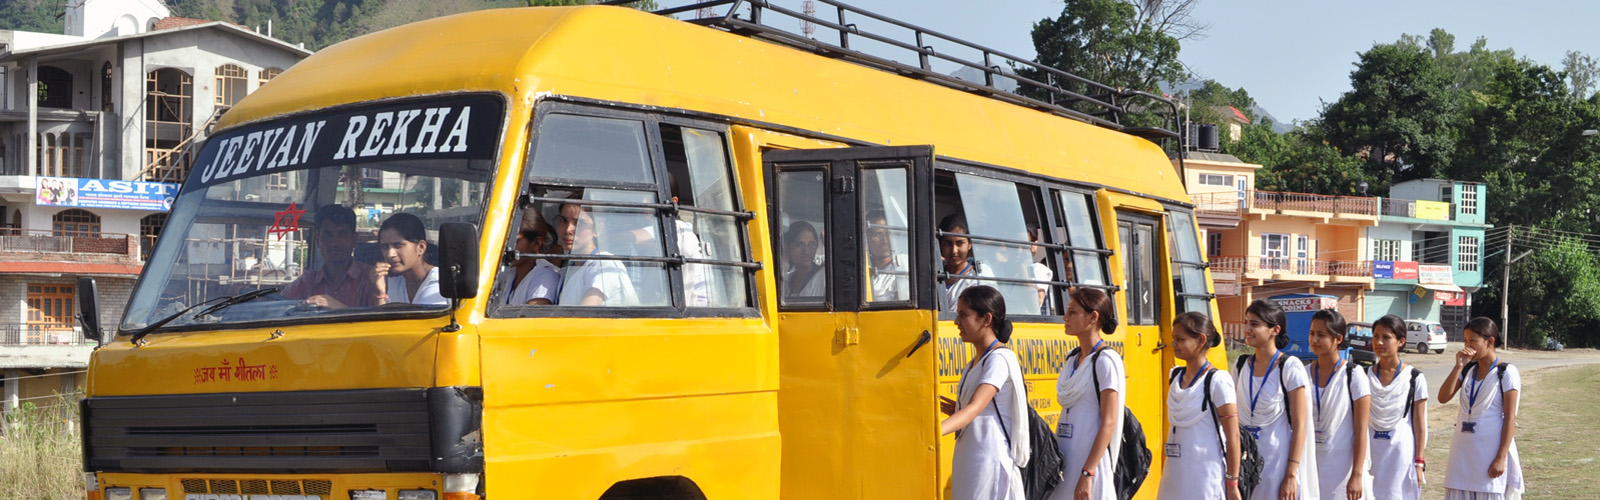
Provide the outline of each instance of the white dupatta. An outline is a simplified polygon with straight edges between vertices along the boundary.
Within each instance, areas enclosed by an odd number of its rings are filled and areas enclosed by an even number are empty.
[[[1008,348],[997,347],[989,351],[975,368],[981,369],[984,363],[995,362],[1004,363],[1015,397],[1010,401],[998,401],[1000,394],[997,390],[995,405],[1009,405],[1011,419],[1000,419],[1010,443],[1010,455],[1016,467],[1026,467],[1031,457],[1031,438],[1030,420],[1022,375],[1019,361],[1015,352]],[[961,384],[961,391],[958,395],[957,409],[967,407],[980,384]],[[973,373],[969,368],[968,373]]]

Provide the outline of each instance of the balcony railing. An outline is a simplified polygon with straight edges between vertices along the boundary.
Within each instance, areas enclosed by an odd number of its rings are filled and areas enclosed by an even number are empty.
[[[0,325],[0,347],[37,346],[83,346],[92,344],[81,332],[72,325],[62,324],[30,324],[28,325]]]
[[[120,255],[140,259],[140,249],[132,235],[120,233],[82,233],[42,230],[6,228],[0,228],[0,252],[82,253]]]
[[[1284,257],[1250,256],[1219,256],[1210,258],[1210,263],[1213,273],[1233,273],[1237,275],[1251,272],[1266,271],[1276,274],[1288,274],[1364,278],[1371,278],[1373,274],[1372,261],[1327,260],[1319,259]]]
[[[1227,212],[1254,209],[1277,211],[1319,212],[1332,214],[1376,216],[1380,213],[1379,198],[1311,194],[1287,192],[1263,191],[1246,191],[1242,195],[1238,192],[1204,193],[1190,195],[1191,201],[1202,211],[1222,211]]]
[[[1382,198],[1382,215],[1400,217],[1417,218],[1416,207],[1416,200],[1404,200],[1400,199]],[[1456,220],[1456,204],[1451,202],[1445,220]]]

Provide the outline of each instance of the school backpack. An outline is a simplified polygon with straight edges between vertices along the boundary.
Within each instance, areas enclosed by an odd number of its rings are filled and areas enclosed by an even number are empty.
[[[1152,455],[1146,444],[1146,438],[1140,422],[1125,403],[1123,409],[1123,425],[1120,440],[1112,446],[1119,446],[1119,457],[1114,466],[1113,483],[1118,500],[1129,500],[1137,493],[1147,476],[1152,462]],[[1092,355],[1089,363],[1097,402],[1102,390],[1095,367],[1102,350],[1096,350]],[[1081,352],[1081,348],[1074,348],[1067,356],[1068,360]]]
[[[1062,481],[1063,458],[1058,447],[1054,430],[1034,409],[1031,405],[1026,405],[1028,410],[1031,456],[1027,465],[1020,470],[1024,488],[1024,497],[1028,500],[1046,500]],[[995,407],[996,416],[1000,419],[1000,426],[1009,448],[1010,444],[1009,431],[995,401],[991,399],[990,404]],[[1026,399],[1026,386],[1020,388]],[[1009,349],[1003,345],[1000,349]]]
[[[1404,403],[1403,415],[1409,419],[1414,408],[1418,377],[1422,374],[1422,371],[1413,366],[1411,372],[1409,383],[1408,395]]]
[[[1463,390],[1468,377],[1475,370],[1478,365],[1478,361],[1471,361],[1463,366],[1458,384],[1457,391]],[[1497,372],[1499,378],[1498,383],[1502,386],[1498,389],[1503,393],[1504,375],[1508,363],[1504,362],[1500,362],[1490,369]]]
[[[1240,451],[1239,490],[1242,498],[1250,498],[1253,491],[1260,482],[1262,470],[1264,469],[1264,460],[1259,453],[1258,445],[1253,435],[1240,429]],[[1203,411],[1210,413],[1218,435],[1219,445],[1223,451],[1224,460],[1226,460],[1227,448],[1222,432],[1219,418],[1210,394],[1211,382],[1216,369],[1209,369],[1203,379]],[[1174,369],[1171,379],[1171,383],[1176,384],[1182,372]]]

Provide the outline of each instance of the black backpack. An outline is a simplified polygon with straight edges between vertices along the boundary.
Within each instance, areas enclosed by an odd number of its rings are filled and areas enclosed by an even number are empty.
[[[1062,470],[1064,460],[1059,450],[1054,431],[1049,425],[1034,409],[1031,405],[1026,405],[1028,410],[1031,456],[1027,465],[1020,470],[1024,488],[1025,498],[1029,500],[1045,500],[1062,481],[1063,477]],[[1010,444],[1009,431],[995,401],[991,398],[991,405],[995,407],[996,414],[1000,421],[1000,426],[1009,448]],[[1021,388],[1023,397],[1026,398],[1026,385]],[[1009,349],[1002,345],[1000,349]],[[983,362],[987,364],[987,355]]]
[[[1118,500],[1130,500],[1139,490],[1147,476],[1152,462],[1152,455],[1146,444],[1146,438],[1140,422],[1124,403],[1123,419],[1124,423],[1119,442],[1110,444],[1114,446],[1120,446],[1118,458],[1113,475],[1113,483]],[[1089,363],[1095,390],[1094,394],[1097,402],[1102,390],[1095,365],[1102,350],[1097,350],[1091,356]],[[1081,348],[1075,348],[1067,355],[1068,360],[1081,353]]]
[[[1242,498],[1250,498],[1253,491],[1260,482],[1262,470],[1264,469],[1264,460],[1259,453],[1258,445],[1253,435],[1240,429],[1240,451],[1239,490]],[[1214,426],[1217,430],[1219,445],[1223,451],[1224,469],[1227,448],[1218,416],[1210,395],[1210,388],[1215,369],[1209,369],[1203,378],[1203,403],[1202,410],[1211,414]],[[1182,373],[1181,369],[1174,369],[1169,383],[1178,384],[1178,378]]]
[[[1478,361],[1472,361],[1463,366],[1457,388],[1457,392],[1464,390],[1468,378],[1476,369],[1478,365]],[[1504,362],[1500,362],[1490,369],[1496,371],[1499,379],[1498,383],[1502,386],[1497,389],[1503,393],[1504,375],[1508,363]],[[1413,392],[1415,379],[1413,377]]]

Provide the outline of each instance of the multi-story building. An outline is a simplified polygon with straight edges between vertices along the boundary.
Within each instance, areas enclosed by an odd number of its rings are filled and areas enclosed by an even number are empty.
[[[1185,177],[1206,243],[1223,329],[1233,339],[1241,335],[1245,308],[1254,300],[1289,294],[1316,294],[1333,296],[1340,312],[1352,321],[1361,318],[1366,291],[1375,287],[1372,262],[1364,256],[1368,229],[1379,225],[1380,199],[1372,197],[1322,195],[1254,190],[1256,172],[1262,165],[1246,163],[1226,154],[1190,152],[1185,156]]]
[[[1363,314],[1370,319],[1393,313],[1407,319],[1439,322],[1453,340],[1459,340],[1471,306],[1471,293],[1482,287],[1485,234],[1490,225],[1485,224],[1486,186],[1479,183],[1431,179],[1400,182],[1390,188],[1390,198],[1383,199],[1380,223],[1367,229],[1368,257],[1375,262],[1376,286],[1368,295]]]
[[[93,343],[75,324],[75,282],[80,275],[97,277],[102,325],[115,325],[143,263],[143,254],[163,226],[167,208],[186,172],[190,154],[214,121],[236,101],[310,54],[305,49],[232,24],[174,17],[156,0],[64,2],[65,35],[0,30],[0,225],[0,311],[0,385],[4,385],[3,409],[9,412],[22,402],[76,389]]]

